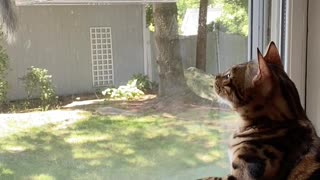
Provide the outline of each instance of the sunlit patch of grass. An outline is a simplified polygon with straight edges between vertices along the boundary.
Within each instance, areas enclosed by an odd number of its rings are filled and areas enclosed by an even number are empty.
[[[2,148],[7,151],[12,152],[22,152],[26,150],[27,148],[28,150],[28,148],[24,146],[15,145],[11,145],[7,144],[9,145],[4,145]]]
[[[195,156],[200,160],[206,163],[208,163],[213,162],[217,160],[223,156],[221,152],[217,150],[212,150],[212,151],[204,153],[197,153]]]
[[[137,167],[150,167],[155,166],[156,163],[149,159],[148,159],[145,157],[141,155],[138,155],[133,158],[128,158],[127,161],[128,163]]]
[[[196,125],[188,125],[190,126],[186,126],[186,128],[188,132],[188,134],[192,135],[193,136],[201,137],[208,136],[210,135],[210,131],[209,133],[206,128],[202,126]]]
[[[29,179],[34,180],[55,180],[57,179],[47,174],[41,174],[39,175],[35,175],[30,177]]]
[[[211,119],[220,120],[224,121],[222,120],[227,120],[238,119],[238,115],[235,112],[225,111],[209,110],[208,113],[208,117]]]
[[[97,160],[93,159],[95,160],[88,161],[90,162],[88,164],[92,166],[100,166],[101,165],[101,161]]]
[[[204,147],[208,148],[212,148],[218,145],[218,139],[217,138],[213,138],[211,139],[210,139],[204,143]]]
[[[178,149],[173,147],[173,148],[168,149],[167,152],[168,156],[174,156],[178,153]]]
[[[131,155],[135,153],[135,150],[133,149],[127,148],[129,149],[124,150],[123,153],[125,155]]]
[[[92,134],[90,134],[80,135],[75,133],[75,134],[72,133],[69,137],[65,138],[65,141],[71,144],[82,144],[92,142],[106,141],[110,141],[112,140],[112,136],[108,134],[104,134],[92,132]]]
[[[146,130],[144,133],[144,137],[148,139],[151,139],[159,137],[165,137],[170,135],[170,129],[155,127],[151,127],[147,129]]]
[[[128,152],[128,148],[130,151],[129,144],[121,143],[113,143],[115,142],[111,143],[109,147],[113,152],[123,154],[124,152]],[[133,150],[132,152],[134,152]]]
[[[216,119],[222,121],[231,120],[235,120],[239,119],[239,115],[234,112],[230,113],[232,112],[226,111],[217,111],[216,114],[217,114]]]
[[[6,167],[1,164],[0,165],[0,179],[13,179],[14,172],[13,170]]]
[[[19,143],[16,142],[20,139],[14,138],[8,138],[12,140],[10,141],[5,141],[1,143],[0,144],[0,152],[6,152],[6,151],[14,153],[15,152],[22,152],[28,150],[34,150],[36,147],[32,144],[27,143],[23,142]]]
[[[198,163],[196,160],[191,159],[187,158],[189,159],[183,159],[183,162],[190,167],[193,167],[199,164]]]
[[[140,130],[136,127],[132,127],[130,126],[128,127],[127,127],[125,131],[121,131],[121,134],[125,136],[127,136],[131,134],[135,133]]]
[[[119,115],[113,115],[115,116],[111,116],[111,119],[114,121],[121,121],[128,120],[128,117],[127,116]],[[92,117],[95,118],[99,118],[97,119],[101,118],[103,118],[99,116],[97,117]]]
[[[74,148],[73,153],[73,158],[76,159],[89,159],[87,160],[98,159],[107,158],[111,156],[112,156],[112,154],[104,151],[97,151],[94,149],[91,150],[86,148]]]

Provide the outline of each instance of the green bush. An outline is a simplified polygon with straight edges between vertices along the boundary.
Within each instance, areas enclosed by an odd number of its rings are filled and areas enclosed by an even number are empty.
[[[22,79],[28,96],[28,100],[30,100],[33,98],[40,98],[41,102],[40,106],[41,106],[42,110],[46,110],[53,106],[57,105],[57,101],[54,89],[53,88],[52,79],[52,75],[48,75],[48,71],[46,69],[36,68],[32,66],[28,69],[27,75],[23,76]]]
[[[136,84],[137,88],[145,93],[151,92],[152,91],[157,88],[157,84],[156,83],[149,80],[148,76],[145,75],[140,73],[141,74],[136,74],[132,76],[132,78],[127,82],[129,83],[133,83],[131,82],[136,81]]]
[[[7,95],[8,89],[8,85],[7,81],[1,78],[0,79],[0,105],[1,105],[7,102]]]
[[[0,47],[0,105],[5,103],[7,99],[6,98],[8,90],[8,83],[5,78],[7,74],[7,71],[9,67],[9,58],[4,49],[1,45]]]
[[[144,95],[144,92],[139,89],[138,90],[137,84],[138,80],[128,81],[127,85],[121,86],[118,87],[120,88],[107,88],[106,90],[102,91],[102,94],[108,98],[112,98],[117,99],[117,98],[121,99],[132,100],[140,96]]]

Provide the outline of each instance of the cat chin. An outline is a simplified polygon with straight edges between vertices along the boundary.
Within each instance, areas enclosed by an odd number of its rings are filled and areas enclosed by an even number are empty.
[[[214,91],[214,95],[215,94],[217,98],[217,102],[221,104],[224,104],[230,107],[230,108],[234,108],[233,107],[232,103],[228,100],[220,96],[218,92],[216,91]]]
[[[229,106],[231,108],[233,108],[233,106],[231,102],[227,100],[220,96],[216,96],[218,97],[217,101],[218,99],[218,103],[225,104]]]

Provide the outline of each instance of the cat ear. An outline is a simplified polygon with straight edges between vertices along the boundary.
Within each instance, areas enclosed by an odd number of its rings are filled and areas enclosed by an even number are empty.
[[[268,63],[276,65],[282,68],[283,68],[283,67],[280,55],[279,56],[279,52],[274,42],[272,40],[269,45],[266,53],[264,57],[264,60]]]
[[[256,86],[261,85],[268,86],[272,85],[270,84],[271,80],[271,73],[269,68],[263,56],[258,48],[257,47],[258,64],[258,69],[257,73],[253,79],[253,85]]]

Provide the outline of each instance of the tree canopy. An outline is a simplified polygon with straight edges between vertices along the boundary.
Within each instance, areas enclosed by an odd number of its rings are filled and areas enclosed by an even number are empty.
[[[222,15],[218,18],[216,23],[222,31],[223,29],[228,33],[233,34],[237,34],[245,36],[249,35],[248,34],[248,0],[215,0],[217,4],[222,6],[223,12],[222,10]]]
[[[248,34],[248,0],[209,0],[208,7],[220,7],[222,10],[222,14],[215,23],[218,28],[222,31],[232,34],[237,34],[245,36],[249,35]],[[188,8],[199,8],[199,0],[178,0],[177,3],[177,11],[178,18],[177,16],[179,26],[181,26],[182,21],[185,14]],[[148,5],[147,8],[147,25],[153,25],[152,6]]]

